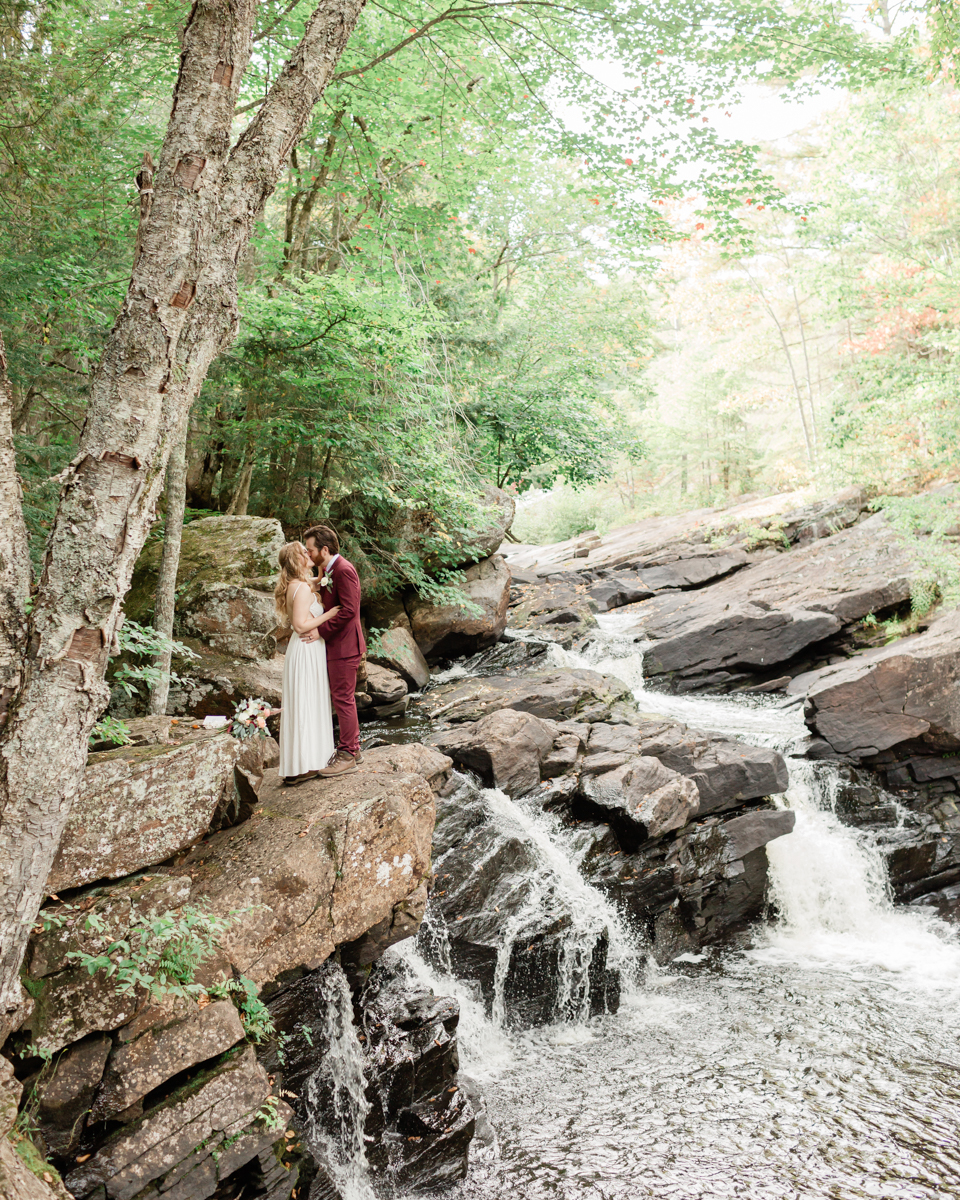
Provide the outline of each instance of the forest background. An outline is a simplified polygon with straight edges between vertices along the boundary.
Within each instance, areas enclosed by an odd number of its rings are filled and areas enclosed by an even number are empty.
[[[184,478],[188,513],[271,513],[294,535],[318,517],[333,521],[361,567],[368,596],[410,585],[436,598],[483,520],[482,489],[492,483],[524,495],[551,488],[554,513],[569,489],[619,503],[618,515],[729,499],[747,490],[860,481],[904,491],[954,467],[956,205],[953,60],[960,20],[958,0],[851,8],[810,0],[785,5],[757,0],[464,0],[460,3],[256,0],[0,0],[0,853],[10,869],[0,891],[0,1019],[9,1022],[22,1000],[17,970],[86,760],[88,739],[109,698],[103,675],[124,638],[123,599],[146,538],[177,544],[179,482]],[[747,87],[850,95],[807,152],[764,151],[724,135],[721,122]],[[174,572],[161,569],[160,608],[172,619]]]
[[[277,515],[292,535],[319,517],[334,521],[375,593],[407,582],[434,593],[477,516],[477,496],[486,482],[523,496],[516,535],[542,541],[673,509],[723,503],[746,492],[828,488],[858,480],[879,488],[949,469],[955,440],[957,301],[952,277],[958,222],[957,101],[949,69],[920,12],[892,15],[882,4],[852,14],[823,5],[716,4],[709,26],[694,6],[592,7],[511,4],[447,9],[419,4],[368,8],[271,201],[241,267],[241,336],[214,365],[193,408],[187,444],[187,518],[212,511]],[[0,0],[0,316],[14,392],[13,423],[33,558],[37,566],[85,415],[89,381],[126,289],[142,203],[135,181],[143,155],[160,147],[187,5],[169,0],[133,7],[110,0],[46,3]],[[724,137],[724,120],[746,89],[760,85],[801,98],[825,87],[837,98],[829,115],[805,135],[764,149]],[[238,128],[250,118],[302,30],[306,5],[265,3],[237,110]]]

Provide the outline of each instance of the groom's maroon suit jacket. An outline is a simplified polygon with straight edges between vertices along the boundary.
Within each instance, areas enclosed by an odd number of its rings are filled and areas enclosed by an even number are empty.
[[[327,661],[362,657],[366,650],[360,619],[360,584],[357,571],[350,562],[341,555],[334,562],[331,574],[333,586],[319,589],[322,606],[325,611],[336,605],[340,606],[339,613],[318,628],[318,632],[327,644]]]

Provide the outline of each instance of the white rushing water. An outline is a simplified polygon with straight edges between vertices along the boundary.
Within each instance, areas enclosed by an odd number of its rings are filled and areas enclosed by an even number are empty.
[[[779,916],[757,932],[750,950],[684,955],[625,993],[619,1013],[589,1020],[581,1009],[575,1021],[510,1036],[450,974],[432,972],[408,944],[404,954],[436,992],[461,996],[463,1064],[482,1084],[500,1150],[495,1157],[480,1155],[456,1195],[461,1200],[632,1200],[636,1197],[676,1197],[680,1200],[901,1197],[919,1200],[953,1200],[960,1192],[960,1161],[955,1130],[960,1087],[960,947],[954,930],[928,912],[893,906],[880,851],[870,833],[845,827],[836,816],[837,768],[789,757],[790,787],[776,802],[797,812],[796,830],[768,845],[771,893]],[[550,661],[558,667],[589,667],[625,679],[644,712],[787,752],[806,733],[799,706],[768,698],[673,696],[646,690],[640,653],[614,615],[603,620],[606,637],[582,656],[550,648]],[[591,894],[582,907],[623,935],[615,914],[596,909],[596,891],[578,879],[576,847],[568,832],[503,797],[500,814],[536,842],[543,871]]]
[[[342,1200],[375,1200],[365,1152],[364,1125],[371,1106],[365,1095],[364,1058],[353,1021],[352,998],[346,978],[339,966],[331,966],[322,980],[321,992],[325,1001],[321,1034],[327,1048],[317,1069],[307,1081],[304,1095],[307,1114],[304,1135],[313,1155],[325,1168]]]

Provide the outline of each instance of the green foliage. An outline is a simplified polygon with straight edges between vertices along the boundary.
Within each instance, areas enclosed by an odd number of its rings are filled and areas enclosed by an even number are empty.
[[[246,976],[240,975],[219,983],[215,983],[207,989],[208,995],[215,999],[230,999],[238,1010],[247,1036],[258,1043],[275,1031],[273,1019],[268,1009],[258,997],[258,989],[256,984]]]
[[[131,924],[129,938],[116,940],[97,955],[72,950],[67,957],[85,968],[90,975],[101,972],[116,980],[116,991],[121,995],[143,988],[156,1000],[168,995],[186,997],[206,994],[204,986],[195,982],[197,968],[215,953],[219,939],[241,914],[235,913],[223,918],[186,906],[176,911],[157,916],[136,916]],[[102,926],[102,919],[92,914],[85,919],[85,926],[96,931]]]
[[[148,660],[169,651],[184,659],[195,659],[199,656],[184,644],[171,639],[153,627],[142,625],[132,621],[125,621],[118,634],[118,645],[123,658],[111,675],[111,681],[128,696],[137,695],[140,684],[146,684],[149,690],[163,680],[165,672]],[[170,681],[177,684],[185,682],[182,677],[174,673],[169,673]],[[116,722],[109,727],[114,730],[123,723]],[[105,723],[100,721],[94,733]]]
[[[92,746],[100,742],[108,742],[118,746],[128,745],[132,743],[132,739],[129,728],[124,721],[117,718],[107,716],[98,721],[94,726],[89,737],[89,744]]]
[[[276,1095],[269,1095],[253,1118],[262,1122],[268,1131],[275,1132],[280,1130],[283,1126],[283,1122],[278,1113],[279,1099]]]
[[[916,565],[911,577],[911,611],[914,618],[925,617],[940,600],[952,606],[960,603],[960,530],[956,497],[949,492],[941,495],[934,494],[907,497],[883,496],[873,501],[873,507],[880,509],[908,546]]]

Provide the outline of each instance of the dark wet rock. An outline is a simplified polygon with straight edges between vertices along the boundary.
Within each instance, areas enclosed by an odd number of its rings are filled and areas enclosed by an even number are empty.
[[[520,636],[513,636],[508,629],[502,641],[492,648],[464,661],[463,666],[470,676],[481,676],[498,675],[519,669],[525,671],[531,668],[543,667],[542,657],[548,652],[550,645],[549,641],[535,640]]]
[[[870,613],[889,608],[910,597],[911,558],[880,514],[847,530],[788,553],[772,556],[700,591],[655,597],[637,609],[636,638],[654,642],[643,660],[646,674],[696,686],[730,685],[744,680],[743,671],[775,673],[773,668]]]
[[[614,824],[625,844],[637,845],[686,826],[699,810],[699,793],[694,782],[663,765],[657,758],[635,755],[625,763],[601,774],[587,776],[581,784],[583,794],[593,807]]]
[[[353,1004],[357,1038],[362,1048],[366,1098],[370,1106],[365,1126],[368,1160],[374,1176],[387,1177],[396,1185],[430,1189],[457,1181],[466,1173],[468,1148],[475,1129],[476,1105],[458,1081],[457,1027],[460,1013],[456,1000],[436,996],[416,981],[402,960],[389,951],[373,968]],[[270,1000],[270,1009],[278,1033],[260,1048],[260,1059],[293,1104],[299,1126],[332,1123],[334,1101],[329,1080],[321,1068],[329,1050],[329,964],[293,983]],[[301,1178],[313,1176],[316,1164],[300,1169]],[[321,1170],[318,1187],[326,1187]]]
[[[446,658],[473,652],[497,642],[505,627],[510,587],[509,571],[498,555],[469,567],[453,580],[461,589],[466,599],[479,608],[479,613],[469,611],[457,605],[433,605],[422,599],[412,602],[408,608],[413,636],[424,655],[429,659]]]
[[[81,788],[71,810],[47,886],[51,893],[109,878],[115,879],[156,863],[194,844],[207,830],[218,807],[234,789],[234,767],[240,755],[240,743],[224,732],[217,736],[181,744],[152,744],[124,747],[90,755]]]
[[[586,964],[567,993],[562,983],[570,937],[581,914],[573,910],[570,898],[553,888],[535,845],[508,821],[504,822],[476,790],[465,784],[439,803],[431,913],[418,934],[418,943],[427,957],[474,985],[489,1011],[499,1004],[508,1023],[520,1028],[543,1024],[580,1010],[584,1004],[591,1012],[614,1011],[619,1001],[619,978],[607,969],[608,935],[601,927],[578,935]],[[498,992],[498,958],[507,955]]]
[[[111,1038],[104,1034],[93,1034],[73,1044],[58,1057],[50,1069],[44,1069],[34,1085],[37,1098],[36,1120],[49,1156],[64,1158],[76,1152],[91,1103],[100,1083],[112,1044]]]
[[[666,962],[679,953],[722,941],[760,916],[765,904],[768,866],[764,847],[769,841],[793,831],[795,816],[790,810],[754,809],[728,820],[712,816],[632,853],[624,851],[623,838],[610,826],[586,820],[577,827],[588,848],[582,868],[587,880],[605,891],[647,936],[657,961]]]
[[[952,610],[933,622],[925,632],[901,639],[880,649],[865,651],[846,662],[795,677],[788,692],[807,696],[806,724],[838,753],[865,759],[913,740],[922,739],[931,754],[941,755],[960,749],[960,614]]]
[[[452,759],[456,765],[475,772],[485,783],[501,789],[511,795],[521,795],[534,789],[540,783],[542,763],[552,750],[557,733],[554,723],[514,709],[502,709],[487,715],[475,723],[461,725],[428,738],[427,742]]]
[[[589,670],[569,670],[557,672],[528,672],[514,677],[506,675],[460,680],[439,686],[420,701],[417,707],[435,717],[441,716],[448,721],[474,721],[498,709],[512,708],[547,719],[560,721],[575,718],[585,722],[609,720],[611,713],[623,711],[620,707],[636,710],[629,687],[620,680]]]

